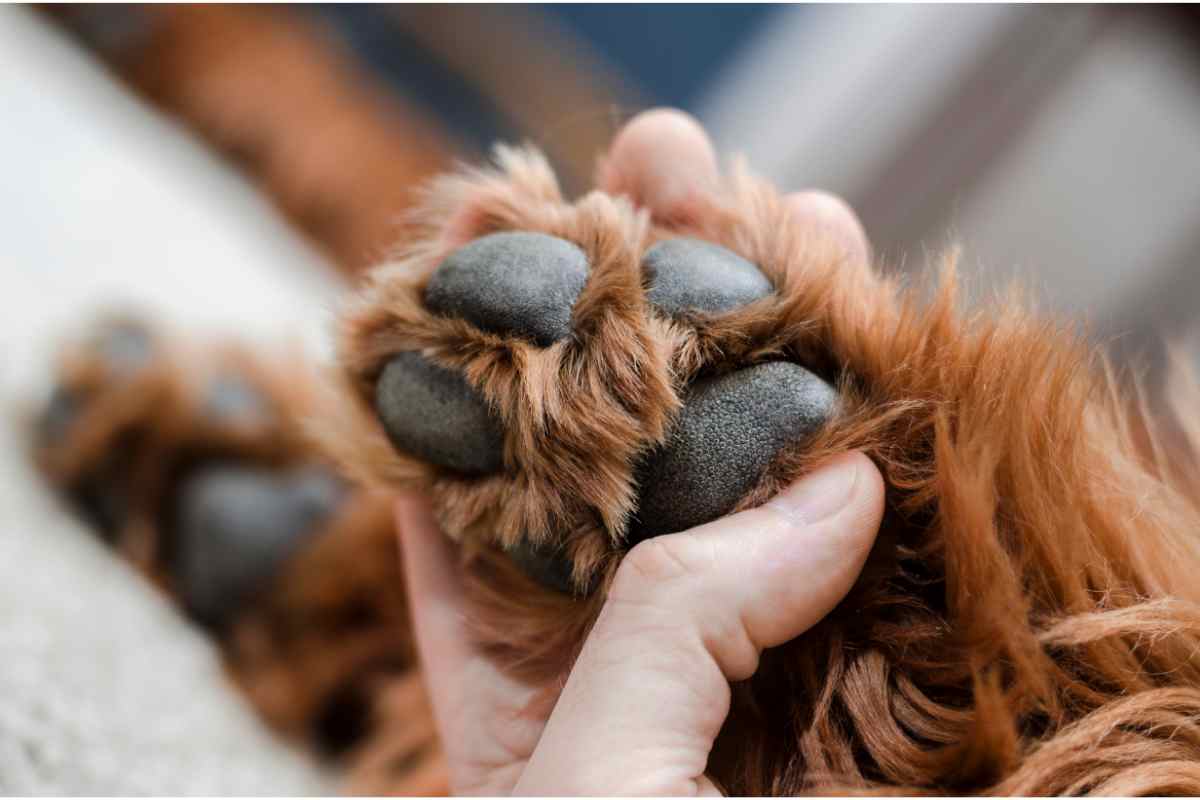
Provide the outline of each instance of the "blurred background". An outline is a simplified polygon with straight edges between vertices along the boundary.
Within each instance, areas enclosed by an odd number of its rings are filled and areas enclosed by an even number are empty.
[[[294,237],[319,261],[351,274],[380,257],[395,236],[395,222],[421,180],[459,158],[476,159],[497,139],[531,139],[549,152],[569,189],[585,188],[597,154],[623,120],[648,105],[674,105],[690,111],[710,128],[722,152],[739,152],[787,189],[818,187],[840,193],[858,210],[886,269],[914,270],[949,242],[964,244],[967,264],[985,289],[1018,275],[1042,297],[1047,308],[1088,322],[1095,335],[1128,353],[1189,326],[1200,287],[1195,255],[1200,238],[1200,14],[1186,7],[992,6],[317,6],[61,6],[5,12],[5,49],[12,68],[0,72],[0,91],[6,100],[5,153],[20,160],[0,193],[5,219],[20,218],[17,246],[23,268],[45,270],[48,259],[100,230],[108,248],[124,251],[136,235],[168,272],[219,232],[195,229],[187,244],[153,242],[142,200],[171,227],[188,228],[187,211],[139,197],[140,187],[94,184],[154,168],[191,202],[225,204],[187,187],[236,174],[284,225],[252,258],[310,268],[314,259],[296,257]],[[61,195],[82,190],[90,196],[64,210]],[[163,139],[187,142],[168,153]]]
[[[1021,277],[1049,312],[1078,322],[1126,364],[1136,364],[1153,386],[1163,364],[1161,339],[1191,334],[1200,292],[1200,15],[1190,7],[1056,6],[591,6],[82,6],[0,7],[0,230],[0,400],[7,411],[49,390],[51,357],[61,339],[110,307],[130,309],[178,329],[232,334],[264,345],[296,342],[324,354],[332,308],[352,277],[387,252],[415,188],[457,159],[477,160],[496,139],[531,140],[548,152],[569,191],[584,190],[598,154],[624,120],[650,105],[688,109],[710,129],[721,152],[738,152],[787,190],[822,188],[841,194],[859,211],[884,270],[916,271],[951,242],[961,244],[977,293]],[[0,697],[0,791],[258,793],[266,773],[274,790],[302,793],[328,785],[261,741],[219,686],[213,653],[54,509],[19,454],[17,428],[1,425],[0,483]]]

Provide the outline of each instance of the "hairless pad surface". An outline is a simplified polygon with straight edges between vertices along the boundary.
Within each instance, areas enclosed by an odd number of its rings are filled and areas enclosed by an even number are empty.
[[[204,400],[204,412],[211,418],[220,420],[239,419],[247,419],[260,420],[268,416],[267,401],[259,391],[238,375],[224,374],[217,377],[208,388]]]
[[[184,479],[176,508],[173,561],[182,599],[189,612],[205,624],[218,626],[226,622],[244,600],[273,576],[283,562],[303,543],[335,509],[344,494],[344,486],[331,472],[312,466],[283,473],[233,464],[216,464],[201,468]]]
[[[727,311],[752,302],[773,293],[772,284],[755,265],[735,253],[712,243],[692,238],[676,238],[659,242],[646,252],[642,264],[648,285],[647,296],[650,303],[668,316],[677,316],[688,311],[711,313]]]
[[[424,299],[427,307],[437,314],[465,319],[481,329],[494,333],[529,337],[544,347],[570,334],[572,308],[586,281],[588,270],[587,256],[575,244],[549,235],[531,232],[503,232],[483,236],[450,254],[435,271],[426,287]]]
[[[101,356],[113,370],[119,373],[127,373],[139,368],[149,361],[152,351],[151,333],[142,325],[132,322],[121,322],[109,326],[101,332],[95,345]]]
[[[528,542],[522,541],[507,551],[514,563],[530,578],[546,588],[565,594],[571,594],[576,591],[572,578],[573,565],[562,550],[536,546]]]
[[[56,385],[37,422],[37,438],[39,443],[45,445],[54,445],[59,442],[77,418],[83,406],[83,401],[78,393],[62,385]]]
[[[804,368],[787,362],[768,362],[716,377],[697,381],[689,390],[669,441],[658,451],[650,456],[641,473],[642,494],[638,514],[630,532],[632,541],[679,531],[713,520],[730,511],[753,486],[782,447],[808,437],[835,412],[837,396],[832,387]]]
[[[395,356],[383,369],[376,386],[376,409],[391,441],[400,450],[442,467],[469,474],[483,474],[498,471],[503,463],[503,429],[483,400],[461,375],[435,364],[417,352],[404,352]]]

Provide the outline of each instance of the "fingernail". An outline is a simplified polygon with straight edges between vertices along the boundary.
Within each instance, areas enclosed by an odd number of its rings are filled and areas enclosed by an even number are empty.
[[[855,452],[837,456],[817,470],[781,492],[766,504],[794,518],[801,524],[811,524],[830,517],[846,505],[852,496],[859,472],[859,458]]]

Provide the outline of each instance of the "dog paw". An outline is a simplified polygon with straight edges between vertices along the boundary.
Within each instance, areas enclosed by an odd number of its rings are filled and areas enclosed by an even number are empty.
[[[371,730],[385,686],[415,663],[388,501],[352,490],[313,446],[299,424],[309,414],[306,365],[286,359],[270,361],[233,344],[182,341],[134,320],[104,323],[60,351],[55,388],[34,424],[35,457],[45,477],[104,540],[218,641],[232,677],[272,727],[309,745],[323,757],[342,758]],[[331,741],[320,720],[333,708],[356,723]],[[347,691],[362,695],[360,704],[340,708]]]
[[[782,361],[771,361],[700,380],[683,389],[682,403],[667,442],[648,458],[638,477],[640,492],[630,533],[634,541],[708,522],[731,509],[750,489],[780,449],[817,429],[831,414],[837,398],[831,387],[801,366]],[[571,336],[572,309],[587,279],[589,264],[580,247],[561,239],[537,233],[507,232],[487,235],[456,250],[435,269],[424,291],[424,305],[436,314],[464,320],[489,333],[525,338],[543,347]],[[383,369],[376,385],[375,409],[396,448],[438,466],[473,476],[502,470],[504,429],[494,413],[460,373],[439,366],[411,350],[394,356]],[[729,312],[773,294],[774,286],[754,264],[728,249],[694,238],[669,238],[650,247],[640,261],[646,301],[654,313],[681,320]],[[564,586],[561,565],[549,564],[543,548],[522,547],[516,560],[548,585]]]
[[[287,470],[311,460],[307,447],[280,412],[289,402],[273,377],[240,349],[219,347],[195,349],[157,334],[139,320],[123,318],[103,323],[62,350],[54,390],[35,423],[35,456],[43,472],[75,511],[125,557],[177,593],[187,609],[204,622],[214,621],[217,601],[228,605],[245,601],[250,584],[266,582],[267,564],[280,564],[305,525],[302,518],[311,494],[286,482]],[[236,473],[231,464],[241,465],[240,494],[214,477]],[[213,501],[217,488],[233,492]],[[176,508],[183,511],[178,518],[167,519]]]
[[[758,487],[776,480],[772,465],[791,459],[838,414],[837,371],[809,363],[810,351],[787,340],[806,299],[775,250],[750,242],[735,229],[685,230],[655,226],[624,199],[593,192],[572,205],[559,198],[544,163],[535,156],[508,154],[507,173],[459,185],[453,202],[474,210],[454,215],[455,247],[436,224],[405,260],[376,269],[360,302],[345,316],[340,352],[347,380],[343,406],[332,412],[325,442],[357,477],[384,484],[417,486],[431,494],[441,524],[452,537],[484,539],[508,553],[514,564],[543,586],[577,593],[595,585],[595,575],[637,541],[711,521],[749,502]]]

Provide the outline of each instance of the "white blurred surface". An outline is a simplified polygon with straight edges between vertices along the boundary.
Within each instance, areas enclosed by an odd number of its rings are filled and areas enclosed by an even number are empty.
[[[304,759],[274,740],[224,681],[216,652],[208,640],[192,629],[145,583],[56,505],[29,470],[10,424],[0,425],[0,794],[11,795],[284,795],[331,793],[335,786]]]
[[[860,213],[886,269],[917,270],[949,243],[961,245],[967,285],[981,293],[1016,278],[1029,287],[1045,311],[1085,322],[1099,341],[1124,340],[1129,353],[1156,349],[1158,338],[1180,336],[1196,324],[1200,292],[1200,56],[1179,10],[1096,6],[820,5],[783,9],[714,86],[699,112],[722,147],[744,151],[753,165],[791,190],[816,186],[843,194]]]
[[[13,794],[308,794],[334,788],[305,761],[273,740],[222,677],[214,647],[56,505],[29,468],[17,428],[18,403],[36,399],[46,387],[51,354],[58,340],[115,303],[193,331],[235,333],[264,343],[294,341],[320,352],[338,285],[326,265],[286,229],[262,200],[172,126],[147,112],[28,11],[0,7],[0,152],[5,178],[0,184],[0,218],[5,242],[0,254],[0,625],[0,793]]]
[[[1055,309],[1103,325],[1110,318],[1127,316],[1126,309],[1187,248],[1200,244],[1200,79],[1196,74],[1194,56],[1162,29],[1144,24],[1129,24],[1116,36],[1105,36],[1092,47],[1048,108],[1034,120],[1027,133],[990,168],[978,191],[966,198],[953,223],[970,250],[987,260],[986,274],[992,286],[1016,276],[1038,287]],[[1200,301],[1195,282],[1176,287]],[[1200,270],[1200,258],[1192,249],[1194,269]]]
[[[867,187],[874,175],[883,168],[895,145],[915,133],[982,51],[1016,24],[1021,12],[1003,4],[981,6],[937,5],[833,5],[780,8],[759,37],[710,89],[699,113],[720,149],[748,153],[757,169],[790,190],[821,186],[851,197]]]
[[[6,178],[0,182],[0,217],[5,234],[0,256],[0,340],[4,356],[0,377],[8,389],[35,378],[50,340],[111,306],[145,311],[153,317],[196,331],[233,333],[255,341],[279,343],[294,340],[319,352],[328,336],[330,309],[339,286],[332,270],[284,225],[265,200],[176,126],[148,111],[60,36],[26,10],[11,7],[0,9],[0,154]]]

